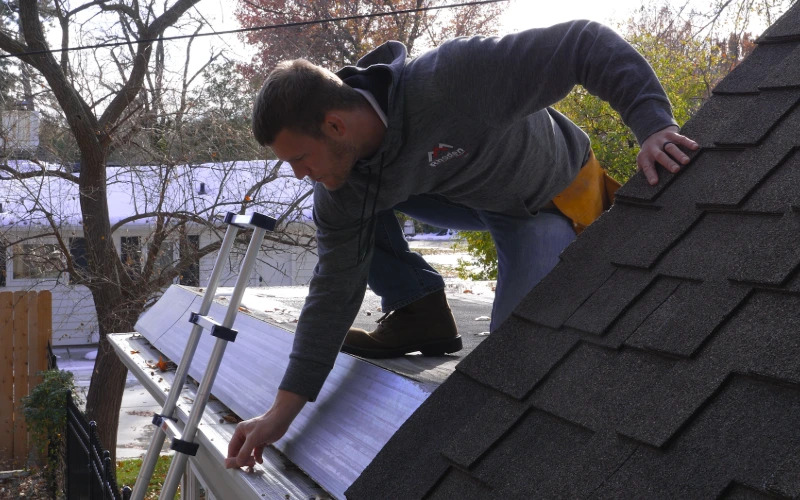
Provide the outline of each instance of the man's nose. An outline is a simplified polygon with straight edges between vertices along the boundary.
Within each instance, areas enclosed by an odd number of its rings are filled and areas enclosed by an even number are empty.
[[[296,178],[301,180],[307,176],[310,176],[310,171],[307,167],[300,165],[291,164],[291,167]]]

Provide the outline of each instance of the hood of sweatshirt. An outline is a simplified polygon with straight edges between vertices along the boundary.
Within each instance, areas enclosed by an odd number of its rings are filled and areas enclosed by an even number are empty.
[[[402,110],[403,106],[402,77],[408,59],[406,47],[401,42],[391,41],[380,46],[360,59],[355,66],[348,66],[336,73],[344,83],[354,88],[369,91],[375,98],[378,104],[386,115],[388,120],[387,130],[379,150],[370,158],[358,160],[353,167],[354,171],[366,176],[367,182],[364,188],[357,243],[356,262],[363,260],[367,252],[366,246],[371,243],[373,224],[365,226],[366,222],[373,220],[381,188],[383,169],[385,163],[393,161],[401,149],[402,139]],[[370,204],[370,196],[374,178],[375,183]]]
[[[385,163],[392,162],[401,150],[402,138],[403,81],[402,77],[408,61],[407,49],[401,42],[389,41],[378,47],[360,59],[355,66],[347,66],[335,73],[350,87],[370,91],[388,118],[387,132],[380,148],[373,157],[359,160],[354,167],[358,171],[365,171],[370,167],[378,167],[382,157]]]

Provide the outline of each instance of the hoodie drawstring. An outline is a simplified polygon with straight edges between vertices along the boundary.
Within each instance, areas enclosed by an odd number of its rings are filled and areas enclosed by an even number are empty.
[[[370,217],[371,225],[366,240],[364,249],[362,253],[362,235],[364,223],[364,218],[371,180],[371,168],[368,168],[368,179],[364,199],[362,206],[362,211],[359,226],[358,238],[357,265],[363,262],[366,258],[371,238],[374,232],[376,223],[374,219],[376,211],[377,202],[379,198],[381,186],[383,164],[384,162],[384,153],[381,153],[378,175],[377,186]]]

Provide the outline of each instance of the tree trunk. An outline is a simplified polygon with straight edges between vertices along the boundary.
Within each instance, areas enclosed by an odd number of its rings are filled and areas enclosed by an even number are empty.
[[[120,407],[125,385],[127,370],[118,358],[106,337],[110,333],[130,332],[141,310],[137,305],[144,302],[135,299],[137,292],[143,287],[135,285],[123,269],[113,242],[109,219],[105,173],[105,152],[90,138],[76,134],[83,161],[80,182],[80,200],[83,217],[84,234],[87,242],[87,265],[90,277],[89,286],[95,303],[100,337],[100,343],[87,399],[87,416],[98,423],[98,434],[104,448],[109,449],[113,461],[115,456]]]
[[[97,432],[102,447],[110,452],[112,464],[116,461],[117,434],[119,423],[119,412],[127,378],[127,369],[117,356],[106,336],[101,336],[97,357],[91,379],[90,390],[87,398],[86,409],[87,417],[98,423]]]

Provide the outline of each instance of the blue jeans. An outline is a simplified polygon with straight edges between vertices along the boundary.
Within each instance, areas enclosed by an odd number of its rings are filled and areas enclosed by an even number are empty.
[[[498,254],[498,277],[490,327],[493,332],[506,320],[524,297],[558,262],[559,254],[576,238],[571,221],[558,212],[540,211],[535,217],[517,217],[473,209],[447,201],[444,197],[432,195],[412,196],[406,201],[397,205],[395,209],[427,224],[458,230],[489,231],[495,243]],[[444,289],[444,279],[418,254],[410,251],[402,229],[392,210],[378,212],[375,233],[375,249],[369,273],[368,283],[373,292],[382,298],[382,309],[387,312],[401,308],[429,294]]]

